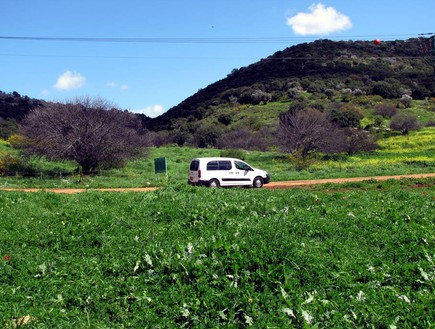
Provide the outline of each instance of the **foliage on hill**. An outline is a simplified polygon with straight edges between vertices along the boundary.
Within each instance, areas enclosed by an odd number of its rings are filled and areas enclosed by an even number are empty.
[[[36,99],[32,99],[27,96],[22,96],[17,92],[9,93],[5,93],[0,90],[0,138],[6,138],[14,132],[17,128],[16,123],[22,120],[25,116],[31,109],[43,106],[43,102]]]
[[[43,106],[44,102],[40,100],[30,98],[27,96],[22,96],[17,92],[7,93],[0,91],[0,117],[3,119],[13,119],[19,121],[21,121],[24,117],[30,110],[34,108]]]
[[[225,105],[230,106],[237,104],[250,104],[254,105],[271,101],[298,100],[303,92],[326,95],[330,97],[338,93],[346,93],[350,95],[378,95],[386,99],[393,99],[408,95],[415,99],[422,99],[435,96],[434,68],[428,53],[423,50],[427,39],[420,38],[403,41],[391,41],[376,45],[367,41],[338,41],[322,40],[296,45],[277,52],[271,56],[249,66],[233,70],[227,77],[208,86],[185,100],[162,115],[147,122],[147,127],[156,131],[173,128],[171,124],[181,118],[194,122],[214,114],[217,107]]]

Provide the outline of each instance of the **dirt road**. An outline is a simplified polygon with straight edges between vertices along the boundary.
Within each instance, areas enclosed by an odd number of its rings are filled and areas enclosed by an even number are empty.
[[[351,178],[318,179],[316,180],[304,180],[286,181],[272,182],[264,186],[264,188],[271,189],[281,189],[323,184],[330,183],[337,183],[358,182],[371,180],[382,181],[392,179],[415,178],[426,178],[435,177],[435,173],[431,173],[427,174],[416,174],[408,175],[386,176],[361,177]],[[145,188],[108,188],[90,189],[68,188],[49,188],[45,189],[35,188],[0,188],[0,190],[7,191],[13,191],[36,192],[44,190],[44,191],[53,193],[72,194],[80,193],[88,191],[124,192],[142,192],[153,191],[157,189],[157,187],[147,187]]]
[[[362,177],[348,178],[320,179],[314,180],[300,180],[292,181],[272,182],[269,184],[265,185],[266,188],[275,189],[297,187],[313,185],[317,185],[329,183],[337,183],[358,182],[371,180],[382,181],[392,179],[415,178],[413,179],[435,177],[435,173],[431,173],[427,174],[413,174],[407,175],[385,176]]]

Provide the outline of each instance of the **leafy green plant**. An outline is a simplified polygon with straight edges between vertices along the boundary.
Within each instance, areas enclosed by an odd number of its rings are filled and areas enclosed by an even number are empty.
[[[327,190],[306,190],[207,189],[175,184],[149,193],[114,193],[88,192],[76,195],[57,195],[43,192],[35,193],[0,192],[2,219],[0,223],[0,324],[27,316],[35,320],[30,325],[46,327],[141,327],[144,323],[153,327],[305,327],[431,327],[433,320],[431,306],[435,302],[433,293],[435,270],[433,248],[432,222],[435,215],[434,185],[425,180],[413,181],[408,180],[382,183],[371,181],[352,186],[328,186]]]
[[[222,150],[220,154],[221,157],[226,157],[237,158],[243,160],[245,160],[246,156],[246,151],[239,149],[225,149],[227,150]]]

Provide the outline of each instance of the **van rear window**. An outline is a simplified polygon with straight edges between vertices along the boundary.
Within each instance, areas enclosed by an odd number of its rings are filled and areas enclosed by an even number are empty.
[[[229,170],[233,167],[232,166],[230,161],[211,161],[207,163],[207,170],[211,171],[216,170]]]
[[[197,171],[199,167],[199,161],[197,160],[193,160],[192,162],[191,160],[190,166],[190,170],[193,171]]]

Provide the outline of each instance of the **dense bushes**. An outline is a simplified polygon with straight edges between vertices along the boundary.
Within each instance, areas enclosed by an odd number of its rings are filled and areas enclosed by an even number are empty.
[[[0,139],[7,139],[8,137],[16,132],[18,128],[16,123],[14,119],[10,119],[4,120],[4,119],[0,117]]]
[[[227,149],[222,151],[220,155],[222,157],[238,158],[237,159],[245,160],[246,156],[246,151],[241,149]]]
[[[343,128],[346,127],[351,127],[356,128],[360,127],[360,123],[364,116],[362,112],[355,105],[346,104],[332,109],[330,113],[330,121],[334,123]]]
[[[225,133],[220,136],[217,140],[216,146],[221,149],[228,148],[238,148],[248,150],[266,150],[269,146],[266,140],[267,136],[265,136],[260,132],[256,132],[251,130],[247,128],[243,128],[230,131]]]
[[[14,175],[18,174],[22,176],[35,176],[36,171],[29,159],[13,153],[0,151],[0,176],[7,176]]]

